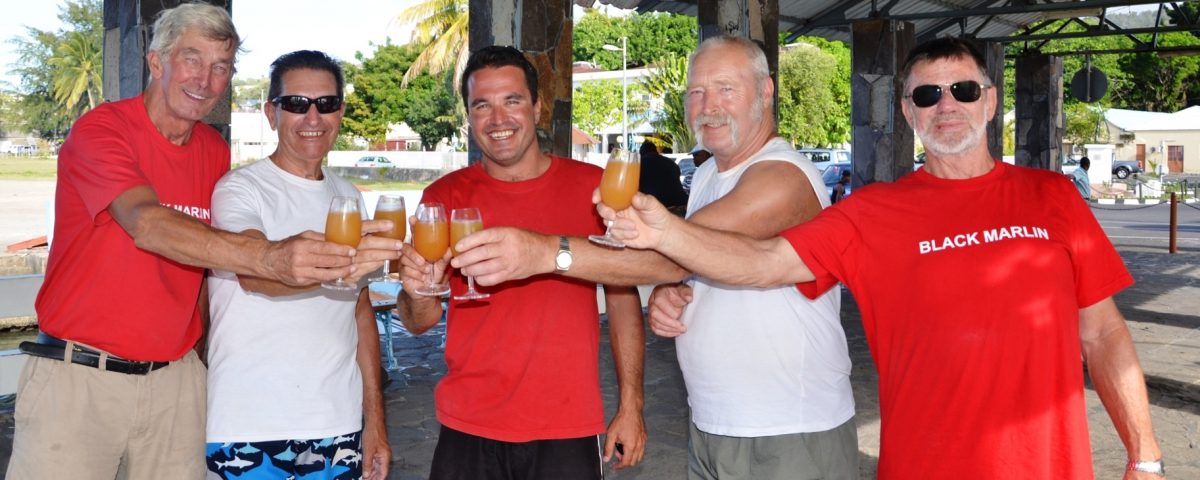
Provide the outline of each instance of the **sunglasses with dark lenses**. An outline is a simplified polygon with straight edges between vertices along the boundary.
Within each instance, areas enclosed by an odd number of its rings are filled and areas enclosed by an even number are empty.
[[[992,85],[984,85],[972,80],[967,80],[953,83],[949,85],[951,94],[956,101],[963,103],[969,103],[977,101],[981,96],[983,89],[990,88]],[[936,105],[943,96],[943,87],[948,85],[934,85],[918,85],[906,97],[911,98],[914,105],[920,108],[926,108]]]
[[[279,106],[282,110],[293,113],[300,114],[305,114],[308,112],[310,105],[315,104],[317,111],[322,114],[327,114],[332,113],[338,110],[342,103],[341,97],[334,95],[320,97],[315,99],[303,96],[293,95],[273,97],[270,101]]]

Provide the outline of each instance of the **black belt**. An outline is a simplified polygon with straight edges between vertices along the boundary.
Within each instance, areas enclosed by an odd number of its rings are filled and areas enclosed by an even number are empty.
[[[128,360],[74,343],[72,343],[72,350],[69,360],[72,363],[95,368],[101,368],[101,358],[106,357],[105,365],[102,369],[107,371],[135,375],[144,375],[167,366],[171,362],[152,362]],[[18,346],[22,352],[34,356],[61,360],[65,359],[64,353],[67,342],[40,332],[36,342],[23,342]]]

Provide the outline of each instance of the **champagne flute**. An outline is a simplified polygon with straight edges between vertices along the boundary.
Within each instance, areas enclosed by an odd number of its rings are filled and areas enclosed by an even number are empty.
[[[457,257],[460,253],[454,247],[457,242],[472,233],[482,230],[483,226],[481,215],[478,208],[461,208],[452,210],[450,221],[451,242],[450,246],[452,254]],[[467,275],[468,290],[460,295],[453,296],[453,300],[475,300],[489,298],[490,294],[478,292],[475,288],[473,277]]]
[[[393,224],[392,229],[379,233],[381,236],[403,241],[407,233],[406,209],[403,196],[385,194],[380,196],[375,207],[374,220],[390,220]],[[372,282],[395,283],[400,282],[394,274],[388,274],[392,270],[398,270],[398,260],[390,260],[384,263],[382,275],[368,279]]]
[[[435,263],[443,257],[449,248],[449,228],[444,207],[439,203],[421,203],[416,210],[416,222],[413,228],[413,246],[422,257],[429,263]],[[429,296],[438,296],[446,294],[450,291],[448,283],[435,284],[432,269],[427,284],[418,286],[412,289],[413,293]]]
[[[617,211],[623,210],[630,207],[633,197],[638,191],[640,171],[640,156],[635,152],[615,150],[608,161],[599,186],[602,202],[607,206]],[[622,248],[626,246],[611,235],[611,223],[609,223],[604,236],[592,235],[587,238],[594,243],[616,248]]]
[[[358,197],[348,196],[335,196],[330,205],[325,228],[325,239],[330,242],[353,247],[357,247],[361,240],[361,217]],[[340,278],[335,282],[322,282],[322,286],[329,289],[345,291],[358,289],[357,285],[345,282]]]

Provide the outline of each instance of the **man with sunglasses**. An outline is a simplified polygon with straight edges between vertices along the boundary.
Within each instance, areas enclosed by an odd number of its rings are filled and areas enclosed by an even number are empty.
[[[216,270],[208,278],[212,319],[208,352],[207,465],[211,476],[227,478],[281,479],[319,474],[323,477],[385,479],[390,458],[382,405],[379,336],[366,285],[360,278],[373,269],[362,268],[342,280],[358,287],[348,291],[324,289],[317,282],[295,287],[268,279]],[[269,100],[263,111],[280,141],[271,156],[228,173],[218,182],[212,198],[213,226],[256,238],[282,239],[304,231],[322,231],[334,196],[353,197],[363,204],[358,188],[322,167],[322,161],[332,148],[340,130],[343,113],[344,74],[338,62],[322,52],[306,50],[283,54],[270,65]],[[395,254],[398,241],[367,235],[357,247],[358,256],[383,257]]]
[[[984,136],[986,122],[995,114],[999,93],[988,83],[981,54],[965,40],[941,38],[916,46],[905,63],[903,112],[927,148],[927,165],[891,184],[869,184],[808,222],[764,241],[677,220],[649,197],[636,195],[633,208],[620,212],[597,206],[604,218],[614,220],[613,234],[636,248],[654,248],[694,272],[728,283],[762,286],[793,284],[811,298],[843,282],[855,295],[878,372],[882,427],[878,476],[882,479],[1027,478],[1094,479],[1084,398],[1081,358],[1126,447],[1129,461],[1125,479],[1149,479],[1163,477],[1161,452],[1154,437],[1142,371],[1128,329],[1111,296],[1133,282],[1119,256],[1069,181],[1058,173],[1008,165],[990,156]]]
[[[36,303],[42,336],[21,346],[31,356],[22,373],[15,416],[16,432],[8,478],[36,479],[99,478],[164,479],[203,478],[204,470],[205,367],[193,350],[201,336],[207,297],[202,291],[204,268],[216,268],[300,285],[352,275],[354,249],[321,241],[319,234],[304,234],[273,242],[210,228],[210,202],[214,184],[229,168],[229,147],[216,130],[200,122],[223,98],[232,76],[240,39],[226,9],[201,3],[187,3],[163,11],[155,22],[146,59],[151,79],[142,95],[98,106],[77,120],[59,154],[55,232],[46,277]]]

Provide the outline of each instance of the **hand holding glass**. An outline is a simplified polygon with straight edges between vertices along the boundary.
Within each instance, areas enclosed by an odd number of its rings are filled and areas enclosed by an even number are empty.
[[[454,257],[460,254],[454,247],[457,242],[472,233],[482,230],[483,226],[481,215],[477,208],[462,208],[451,211],[451,250]],[[468,290],[460,295],[452,296],[456,300],[475,300],[489,298],[490,294],[478,292],[475,288],[473,277],[467,276],[468,284]]]
[[[380,195],[375,208],[374,215],[374,220],[390,220],[393,224],[392,229],[377,233],[381,236],[403,241],[407,233],[407,217],[404,199],[401,195]],[[398,265],[397,259],[385,262],[381,276],[370,278],[370,282],[399,283],[398,278],[393,274],[389,274],[394,263]]]
[[[413,228],[413,247],[426,261],[432,264],[442,259],[449,248],[449,228],[444,207],[439,203],[421,203],[416,210],[416,222]],[[416,294],[428,296],[440,296],[450,292],[448,283],[438,284],[434,283],[434,276],[431,268],[428,284],[415,287],[411,291]]]
[[[361,216],[358,198],[347,196],[335,196],[332,201],[328,212],[325,230],[325,239],[330,242],[353,247],[357,247],[361,240],[362,234]],[[357,290],[357,285],[347,283],[340,278],[333,282],[324,282],[320,285],[326,288],[336,290]]]
[[[640,172],[640,156],[635,152],[615,150],[606,165],[599,188],[602,202],[607,206],[617,211],[623,210],[630,207],[633,197],[638,191]],[[622,248],[626,246],[611,235],[611,222],[603,236],[593,235],[589,236],[589,240],[595,243],[616,248]]]

